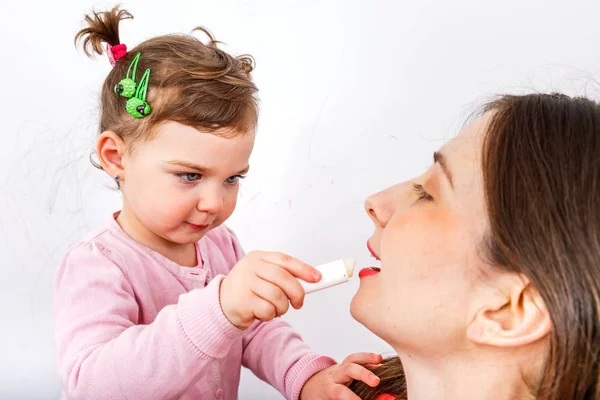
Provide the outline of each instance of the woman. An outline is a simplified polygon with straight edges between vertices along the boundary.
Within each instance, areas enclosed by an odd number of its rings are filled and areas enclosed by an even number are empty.
[[[600,399],[600,105],[589,100],[558,95],[537,94],[524,96],[504,96],[492,102],[461,133],[434,155],[434,163],[427,172],[411,181],[393,186],[366,199],[366,210],[376,226],[369,244],[372,254],[381,261],[381,267],[361,271],[361,285],[350,306],[353,317],[391,345],[399,356],[376,368],[383,382],[374,390],[353,382],[352,389],[364,399],[372,399],[385,392],[399,399]]]

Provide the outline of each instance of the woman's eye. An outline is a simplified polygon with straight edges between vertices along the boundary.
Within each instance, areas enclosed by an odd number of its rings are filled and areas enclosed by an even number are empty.
[[[196,181],[200,179],[201,177],[201,175],[197,173],[180,173],[176,175],[179,176],[180,179],[186,183],[191,183]]]
[[[429,201],[433,200],[433,197],[425,191],[423,186],[419,184],[413,184],[413,188],[415,192],[418,196],[418,200],[425,200]]]
[[[226,179],[226,183],[232,185],[233,185],[239,182],[240,179],[244,179],[245,177],[246,176],[238,175],[234,175],[236,176],[232,176]]]

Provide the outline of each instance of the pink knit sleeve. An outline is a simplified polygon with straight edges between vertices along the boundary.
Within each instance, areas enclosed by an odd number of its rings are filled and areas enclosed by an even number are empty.
[[[164,307],[150,325],[137,325],[138,307],[134,293],[123,270],[105,256],[100,248],[92,244],[83,244],[70,250],[60,267],[55,284],[55,330],[59,368],[64,392],[69,399],[115,399],[128,398],[143,399],[178,398],[193,383],[199,380],[212,360],[222,358],[227,354],[234,339],[243,333],[229,323],[220,310],[218,291],[222,277],[217,277],[206,287],[181,295],[177,304]]]
[[[256,376],[270,384],[278,390],[288,399],[295,400],[299,399],[300,393],[306,381],[316,373],[337,363],[335,360],[312,352],[288,323],[280,319],[276,319],[267,323],[256,322],[249,328],[243,339],[243,365],[251,370]],[[245,255],[235,234],[228,229],[231,238],[234,251],[238,260]]]
[[[244,337],[243,342],[244,346],[243,365],[251,370],[261,379],[269,383],[283,394],[286,399],[297,400],[304,385],[308,379],[318,372],[337,363],[331,358],[319,355],[311,351],[298,334],[284,320],[276,319],[267,323],[255,323]]]

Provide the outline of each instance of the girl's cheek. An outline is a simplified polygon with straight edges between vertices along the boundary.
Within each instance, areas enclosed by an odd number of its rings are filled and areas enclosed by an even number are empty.
[[[188,215],[192,209],[194,209],[196,205],[194,199],[187,199],[179,195],[175,195],[171,194],[166,196],[162,199],[165,200],[161,203],[165,204],[169,214],[176,218],[182,218]]]

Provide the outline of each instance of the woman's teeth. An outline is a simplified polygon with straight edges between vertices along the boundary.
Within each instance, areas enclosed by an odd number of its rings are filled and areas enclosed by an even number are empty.
[[[374,270],[378,272],[380,272],[381,268],[381,262],[378,258],[377,261],[377,263],[371,267]]]

